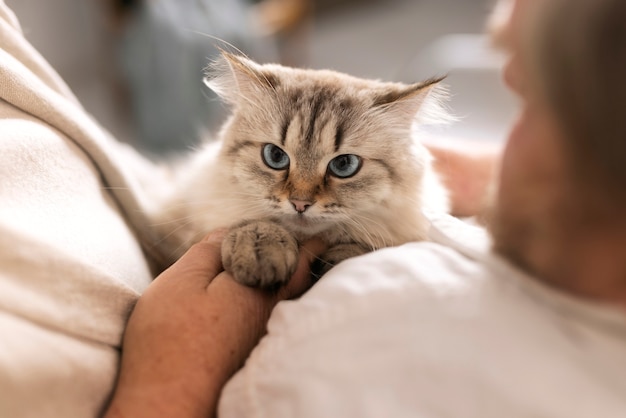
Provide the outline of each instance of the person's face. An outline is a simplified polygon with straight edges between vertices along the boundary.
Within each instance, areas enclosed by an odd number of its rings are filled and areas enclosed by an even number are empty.
[[[529,20],[528,8],[530,4],[540,0],[515,0],[511,17],[501,34],[500,43],[506,48],[508,59],[503,75],[505,83],[519,100],[519,111],[516,121],[509,134],[503,157],[492,225],[495,248],[523,264],[533,264],[532,259],[542,252],[540,244],[545,235],[551,233],[550,220],[556,210],[562,189],[564,169],[560,144],[560,134],[551,111],[542,98],[537,85],[530,77],[529,64],[523,48],[523,31]]]

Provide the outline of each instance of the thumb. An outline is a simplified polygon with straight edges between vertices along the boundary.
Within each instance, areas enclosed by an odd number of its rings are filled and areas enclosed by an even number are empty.
[[[195,287],[206,287],[216,275],[220,273],[223,269],[221,258],[221,244],[227,232],[226,228],[212,231],[208,234],[199,242],[191,246],[189,250],[177,261],[160,275],[156,280],[178,281],[183,280],[189,285]]]

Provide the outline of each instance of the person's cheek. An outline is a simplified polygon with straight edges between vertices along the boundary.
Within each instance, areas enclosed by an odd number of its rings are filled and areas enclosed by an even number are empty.
[[[519,115],[511,129],[502,157],[499,186],[498,197],[500,204],[513,205],[520,204],[519,198],[529,185],[534,184],[537,173],[536,161],[537,159],[536,150],[534,146],[535,139],[528,111],[525,106],[521,110]]]
[[[502,167],[504,173],[517,170],[519,167],[524,165],[523,160],[525,159],[527,152],[525,148],[527,144],[525,144],[528,130],[527,111],[522,109],[511,129],[506,145],[503,156]]]
[[[562,153],[559,145],[561,141],[550,116],[548,109],[537,104],[523,100],[523,107],[517,120],[512,128],[503,154],[501,178],[501,190],[505,192],[511,188],[542,188],[560,184],[564,173]]]
[[[505,84],[511,91],[520,97],[523,97],[525,92],[524,83],[523,73],[520,60],[519,59],[519,55],[515,54],[517,55],[512,55],[505,65],[502,73],[502,77]]]

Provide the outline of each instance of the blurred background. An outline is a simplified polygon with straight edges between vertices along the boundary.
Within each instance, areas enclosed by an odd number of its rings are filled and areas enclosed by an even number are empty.
[[[449,107],[459,121],[451,125],[424,131],[424,135],[487,141],[502,141],[513,114],[514,100],[502,85],[498,72],[503,61],[489,47],[488,39],[482,34],[494,0],[143,0],[5,0],[20,19],[25,35],[70,85],[87,110],[118,139],[129,143],[155,158],[194,147],[206,131],[215,131],[228,111],[202,83],[203,69],[220,48],[232,50],[226,41],[259,62],[278,62],[288,65],[318,69],[329,68],[362,77],[396,81],[413,82],[433,76],[446,74],[451,96]]]

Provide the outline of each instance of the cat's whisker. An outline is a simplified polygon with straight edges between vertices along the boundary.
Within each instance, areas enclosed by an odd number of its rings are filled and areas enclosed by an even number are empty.
[[[176,218],[166,220],[168,221],[155,222],[150,224],[150,226],[163,226],[173,224],[177,224],[181,222],[182,221],[187,221],[191,220],[194,216],[195,215],[187,215],[187,216]]]
[[[373,251],[379,248],[379,247],[376,243],[374,238],[372,234],[368,232],[366,226],[363,225],[356,221],[353,221],[354,223],[362,233],[362,237],[361,237],[364,244],[367,244],[368,250]]]
[[[366,216],[362,214],[356,214],[357,217],[367,221],[369,225],[373,225],[377,228],[368,228],[368,231],[372,232],[373,229],[378,236],[380,244],[376,246],[375,250],[376,249],[387,247],[393,245],[393,239],[389,236],[388,229],[386,226],[374,219]]]
[[[390,246],[386,238],[382,233],[385,229],[383,225],[376,221],[363,215],[363,214],[358,213],[353,215],[352,222],[360,227],[361,231],[366,235],[372,250],[376,250],[380,248]],[[368,225],[365,225],[360,221],[365,220]],[[374,232],[378,236],[378,240],[374,238]],[[371,228],[371,224],[377,226],[377,228]]]
[[[232,109],[231,116],[220,131],[221,149],[212,145],[198,151],[197,160],[179,164],[180,169],[189,171],[173,179],[185,182],[173,190],[169,200],[160,200],[158,209],[148,214],[161,239],[158,244],[174,259],[205,233],[216,227],[251,228],[244,232],[253,245],[239,245],[231,249],[242,263],[255,263],[260,254],[246,254],[260,242],[267,247],[265,257],[278,267],[292,247],[283,245],[292,237],[299,240],[314,236],[324,239],[330,247],[347,243],[354,243],[329,254],[336,262],[356,252],[377,249],[419,238],[424,219],[419,212],[422,208],[420,183],[430,185],[430,160],[426,149],[414,146],[412,128],[417,114],[428,107],[428,85],[392,83],[358,79],[330,71],[296,70],[273,65],[264,66],[252,62],[239,50],[239,56],[222,51],[224,55],[209,66],[205,81]],[[266,144],[271,144],[282,151],[268,154]],[[384,200],[387,205],[371,210],[372,204]],[[267,277],[285,269],[273,268],[267,271]],[[260,270],[265,266],[250,264],[251,268]],[[406,192],[413,184],[416,188],[412,194]],[[224,42],[210,35],[195,31],[199,34]]]
[[[231,43],[219,37],[200,31],[191,29],[187,29],[189,32],[209,38],[217,41],[225,45],[234,50],[239,54],[244,57],[249,58],[243,51]],[[221,51],[223,51],[223,49],[219,47],[217,48]]]
[[[106,190],[132,190],[128,187],[110,186],[101,186],[101,189]]]
[[[242,209],[249,213],[253,216],[257,216],[264,215],[265,211],[255,202],[245,202],[243,205],[239,200],[236,205]],[[157,222],[152,223],[153,226],[165,225],[178,223],[187,221],[192,220],[199,215],[196,213],[192,213],[185,216],[178,217],[169,219],[165,221]],[[187,208],[200,205],[203,202],[199,201],[189,201],[181,202],[169,206],[166,208],[170,209],[178,207],[185,207]],[[221,202],[228,205],[228,202]],[[208,199],[207,202],[211,202]],[[186,224],[182,225],[186,227]]]
[[[215,203],[216,199],[220,201],[222,205],[229,203],[233,205],[238,205],[251,202],[253,200],[248,200],[244,201],[231,198],[236,195],[253,198],[261,203],[264,200],[259,200],[258,194],[246,193],[242,192],[232,191],[228,197],[224,197],[214,196],[210,198],[203,199],[199,199],[195,197],[191,199],[180,199],[176,202],[169,203],[165,206],[169,209],[175,209],[180,207],[185,208],[190,207],[209,206]]]
[[[237,195],[242,195],[248,197],[253,197],[253,195],[248,195],[241,192],[236,191],[232,191],[226,196],[214,195],[210,197],[203,198],[199,198],[196,196],[191,197],[183,200],[179,200],[180,203],[185,204],[208,204],[212,203],[216,200],[223,202],[233,201],[238,203],[241,199],[235,199],[234,196]]]
[[[300,247],[300,251],[302,251],[308,255],[311,256],[313,256],[313,260],[325,262],[333,266],[335,265],[331,263],[329,263],[321,258],[321,257],[316,255],[311,251],[308,249],[304,247]]]
[[[168,233],[161,237],[161,239],[157,240],[154,244],[158,245],[164,242],[174,234],[183,228],[191,223],[191,221],[187,222],[185,222],[180,225],[172,230]],[[181,248],[177,248],[177,250],[179,249]]]
[[[190,247],[194,244],[194,239],[190,237],[186,239],[177,246],[174,249],[175,253],[180,253],[184,251]]]
[[[365,226],[355,219],[351,218],[348,218],[350,223],[361,233],[363,241],[369,245],[370,249],[375,250],[377,247],[374,242],[373,236],[371,234],[368,230],[366,226]],[[349,236],[354,236],[354,234],[349,231],[346,231]]]

